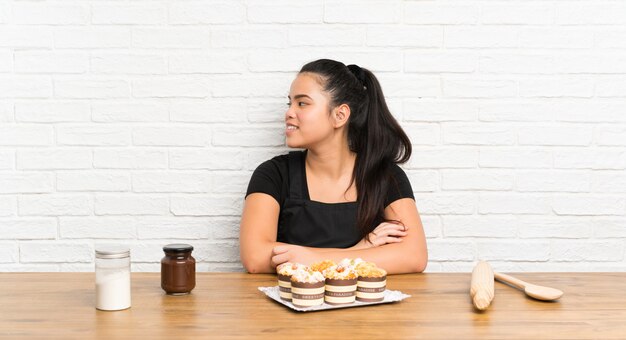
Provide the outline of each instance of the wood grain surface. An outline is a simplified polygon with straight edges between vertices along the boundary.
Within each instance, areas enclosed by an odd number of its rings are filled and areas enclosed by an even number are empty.
[[[404,292],[413,296],[398,303],[306,313],[295,312],[266,297],[257,287],[276,285],[275,275],[236,273],[197,273],[197,287],[188,296],[168,296],[160,289],[160,273],[132,273],[132,307],[128,310],[113,312],[97,311],[94,307],[94,273],[0,273],[0,337],[9,339],[28,338],[116,339],[120,338],[147,339],[175,338],[180,339],[195,337],[221,339],[281,338],[298,339],[361,339],[366,338],[389,339],[403,338],[412,339],[626,339],[626,273],[520,273],[514,275],[524,280],[561,289],[566,293],[558,302],[540,302],[527,297],[522,292],[499,282],[495,283],[496,297],[487,311],[480,312],[473,308],[469,293],[471,273],[452,273],[393,275],[388,277],[387,288]]]

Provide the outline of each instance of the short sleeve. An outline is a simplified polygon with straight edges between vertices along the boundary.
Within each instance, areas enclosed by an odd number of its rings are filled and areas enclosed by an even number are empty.
[[[403,169],[396,164],[392,164],[392,180],[388,188],[388,194],[385,203],[385,207],[399,199],[406,198],[410,198],[415,199],[411,185],[409,180],[406,174]]]
[[[257,167],[253,173],[250,180],[245,197],[253,193],[264,193],[274,197],[279,204],[282,204],[283,199],[282,194],[283,180],[283,176],[276,161],[273,159],[264,162]]]

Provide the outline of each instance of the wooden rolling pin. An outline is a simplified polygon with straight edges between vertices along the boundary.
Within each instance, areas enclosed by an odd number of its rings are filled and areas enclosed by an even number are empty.
[[[478,310],[484,310],[488,308],[494,297],[494,273],[490,265],[484,261],[480,261],[474,268],[472,274],[470,292],[473,304]]]

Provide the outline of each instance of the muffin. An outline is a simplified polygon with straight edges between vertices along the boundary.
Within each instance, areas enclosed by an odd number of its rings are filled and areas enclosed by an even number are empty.
[[[325,302],[331,305],[339,305],[352,303],[355,301],[357,285],[357,280],[358,276],[356,270],[350,267],[345,267],[340,265],[336,265],[329,268],[324,271],[325,281],[325,294],[324,298]]]
[[[336,263],[334,261],[330,260],[325,260],[313,264],[309,266],[312,270],[317,271],[323,274],[324,271],[329,268],[336,265]]]
[[[343,258],[339,263],[340,266],[354,268],[355,270],[357,266],[364,262],[361,258],[357,258],[353,259],[349,258]]]
[[[376,267],[374,263],[363,262],[357,266],[356,270],[358,275],[356,297],[356,301],[367,302],[378,302],[384,300],[384,293],[386,289],[386,277],[387,273],[384,269]]]
[[[292,302],[294,306],[303,308],[320,305],[324,304],[325,278],[319,271],[314,271],[309,268],[300,268],[295,271],[291,277],[291,288]]]
[[[285,301],[292,301],[291,290],[291,277],[295,271],[306,266],[296,263],[287,262],[278,266],[276,270],[277,271],[279,291],[281,299]]]

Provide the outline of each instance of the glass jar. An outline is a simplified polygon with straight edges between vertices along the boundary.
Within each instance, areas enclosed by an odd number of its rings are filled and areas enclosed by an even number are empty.
[[[122,246],[101,246],[96,248],[95,253],[96,299],[96,308],[100,310],[111,311],[127,309],[131,307],[131,290],[130,267],[130,248]]]
[[[195,260],[191,254],[193,246],[186,244],[169,244],[163,247],[165,254],[161,261],[161,287],[167,294],[178,295],[189,294],[195,286]]]

